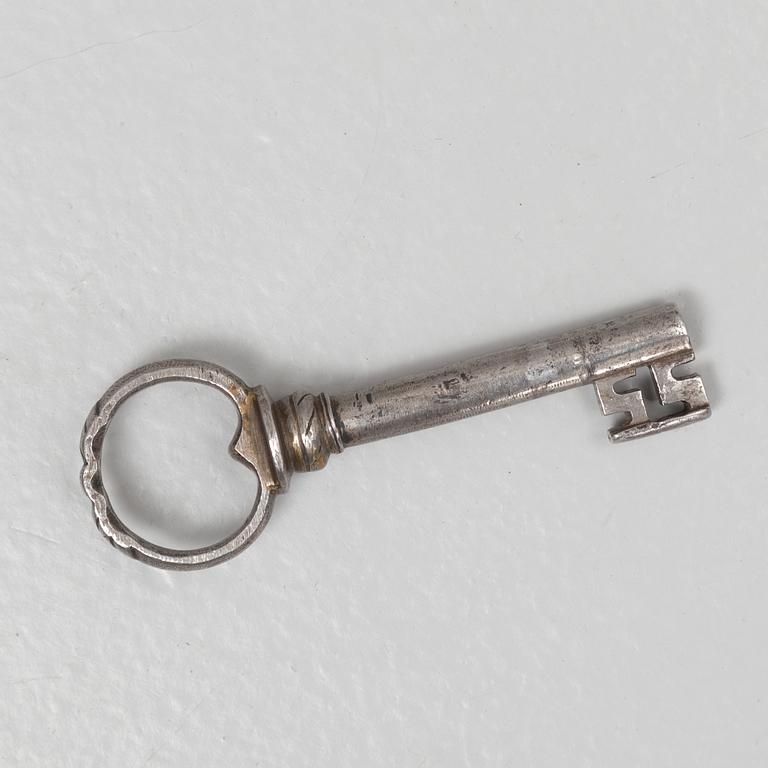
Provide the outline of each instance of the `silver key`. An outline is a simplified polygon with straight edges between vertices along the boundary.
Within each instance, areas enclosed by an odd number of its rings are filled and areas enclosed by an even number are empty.
[[[247,387],[237,376],[214,364],[192,360],[168,360],[139,368],[117,381],[96,404],[86,421],[81,440],[83,486],[92,503],[97,524],[111,543],[137,559],[162,568],[193,569],[210,566],[238,554],[252,542],[268,521],[275,495],[288,489],[291,473],[324,468],[331,454],[340,453],[346,448],[460,419],[593,382],[603,414],[626,413],[624,423],[608,432],[612,441],[622,441],[660,432],[709,417],[710,407],[699,375],[674,376],[674,368],[695,359],[688,333],[676,307],[667,304],[422,373],[339,395],[296,393],[273,403],[263,387]],[[250,515],[239,530],[221,543],[193,550],[177,550],[158,546],[134,534],[115,514],[102,481],[101,456],[105,433],[116,410],[129,396],[150,385],[169,380],[189,380],[219,388],[235,402],[241,421],[229,452],[256,472],[261,488]],[[645,395],[640,389],[617,392],[616,385],[634,376],[638,367],[648,367],[661,405],[679,405],[673,413],[656,418],[649,417]]]

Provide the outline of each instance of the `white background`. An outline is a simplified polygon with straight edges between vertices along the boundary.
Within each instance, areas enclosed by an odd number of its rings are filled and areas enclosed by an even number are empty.
[[[495,2],[481,3],[68,2],[6,0],[0,11],[0,483],[0,763],[4,766],[414,766],[765,766],[768,761],[768,550],[765,377],[768,214],[768,8],[761,2]],[[79,432],[89,408],[113,380],[137,365],[173,355],[211,359],[280,397],[300,387],[334,392],[661,301],[679,302],[714,406],[711,421],[633,444],[610,446],[592,391],[583,388],[462,423],[350,450],[318,474],[296,477],[259,541],[239,558],[206,572],[168,574],[134,562],[105,544],[79,485]],[[178,546],[211,542],[237,525],[250,506],[255,480],[225,452],[237,420],[226,398],[191,385],[172,384],[142,393],[122,410],[107,443],[107,482],[118,512],[140,532]]]

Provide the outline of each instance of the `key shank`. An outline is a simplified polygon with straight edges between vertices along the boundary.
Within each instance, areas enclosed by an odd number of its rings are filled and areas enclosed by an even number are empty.
[[[585,384],[594,383],[604,414],[626,412],[625,422],[608,433],[612,440],[626,440],[679,426],[707,417],[711,411],[700,378],[695,375],[677,379],[672,369],[695,358],[684,322],[674,305],[662,305],[471,359],[412,376],[395,379],[375,386],[337,395],[294,395],[274,405],[293,470],[303,471],[322,468],[330,455],[349,447],[450,422]],[[634,375],[638,367],[649,366],[659,400],[664,405],[679,403],[679,411],[662,419],[649,419],[643,394],[639,390],[617,393],[613,386]]]

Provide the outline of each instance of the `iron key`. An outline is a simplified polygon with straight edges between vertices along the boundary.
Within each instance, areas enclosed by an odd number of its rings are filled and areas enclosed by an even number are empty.
[[[611,441],[624,441],[692,423],[710,416],[710,407],[699,375],[675,376],[675,368],[695,358],[684,322],[675,305],[662,305],[422,373],[339,395],[295,393],[274,403],[262,386],[248,387],[237,376],[214,364],[193,360],[170,360],[144,366],[119,379],[96,404],[86,420],[81,441],[83,486],[92,503],[97,525],[110,542],[133,557],[162,568],[193,569],[210,566],[236,555],[252,542],[268,521],[275,495],[287,490],[292,473],[324,468],[331,454],[341,453],[345,448],[457,420],[592,382],[604,414],[626,413],[625,422],[609,431]],[[241,420],[229,452],[256,472],[261,486],[253,509],[239,530],[215,545],[189,550],[178,550],[156,545],[133,533],[114,512],[101,479],[101,456],[105,433],[116,410],[127,397],[148,386],[168,380],[186,380],[211,385],[226,393],[236,405]],[[649,367],[658,399],[664,405],[679,404],[677,412],[657,418],[649,417],[644,393],[639,389],[617,392],[616,385],[634,376],[639,367]]]

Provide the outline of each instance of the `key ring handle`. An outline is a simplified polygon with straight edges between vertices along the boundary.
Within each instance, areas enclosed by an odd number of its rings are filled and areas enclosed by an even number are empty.
[[[96,524],[111,543],[136,559],[161,568],[187,570],[208,567],[233,557],[252,543],[268,521],[276,489],[273,482],[264,473],[244,442],[244,424],[250,424],[253,393],[237,376],[217,365],[196,360],[168,360],[140,367],[116,381],[96,404],[86,420],[81,439],[81,452],[84,462],[81,478],[84,489],[91,501]],[[250,513],[240,528],[216,544],[194,549],[175,549],[156,545],[131,531],[115,513],[103,483],[101,467],[104,439],[115,412],[127,398],[145,388],[165,381],[190,381],[214,387],[228,395],[237,408],[240,420],[237,431],[229,447],[231,455],[255,471],[259,479],[260,490]]]

